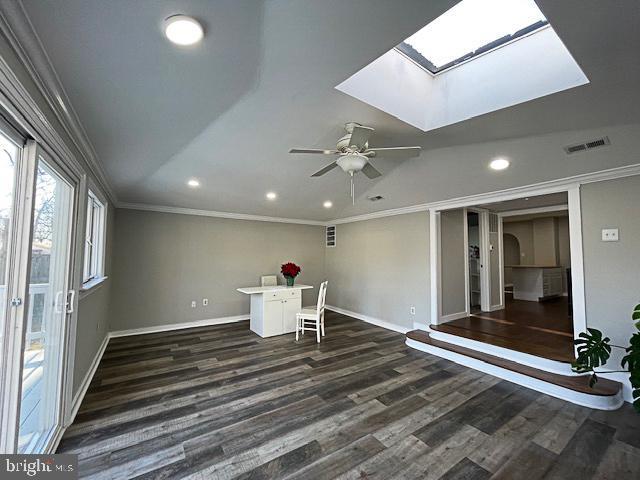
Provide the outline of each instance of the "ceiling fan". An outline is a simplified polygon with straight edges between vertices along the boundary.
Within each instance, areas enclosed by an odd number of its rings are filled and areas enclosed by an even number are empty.
[[[403,159],[415,157],[419,155],[421,147],[417,146],[411,147],[399,147],[369,148],[368,139],[373,134],[374,129],[354,122],[350,122],[345,125],[346,134],[339,139],[335,149],[291,149],[289,153],[321,154],[328,155],[338,155],[337,159],[312,175],[312,177],[319,177],[338,167],[350,175],[350,182],[352,203],[355,203],[354,174],[361,171],[370,179],[376,178],[382,175],[371,163],[369,159],[380,156],[384,158]]]

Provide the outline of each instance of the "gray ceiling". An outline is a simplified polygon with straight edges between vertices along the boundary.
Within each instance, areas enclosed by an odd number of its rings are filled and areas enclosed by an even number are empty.
[[[26,10],[121,201],[295,218],[324,220],[531,183],[632,163],[640,134],[640,62],[636,61],[640,45],[640,11],[636,0],[605,2],[594,0],[541,0],[537,2],[590,80],[591,84],[425,133],[335,90],[335,86],[449,8],[455,1],[322,0],[220,0],[216,1],[104,0],[23,0]],[[423,145],[422,157],[401,163],[379,160],[374,163],[385,175],[375,182],[359,176],[355,187],[359,195],[355,207],[349,204],[347,177],[337,169],[317,180],[308,177],[328,160],[319,156],[289,156],[289,147],[333,147],[346,121],[356,121],[376,128],[373,146]],[[164,40],[161,29],[163,19],[177,12],[192,15],[205,23],[206,40],[195,48],[178,48]],[[566,159],[562,145],[609,133],[612,146]],[[494,155],[510,155],[512,168],[500,173],[488,171],[485,163]],[[201,189],[189,190],[184,182],[193,175],[202,181]],[[277,202],[267,202],[263,195],[270,189],[279,193]],[[364,197],[381,193],[386,200],[370,204]],[[333,200],[334,209],[322,209],[323,200]],[[531,58],[532,65],[545,59]]]

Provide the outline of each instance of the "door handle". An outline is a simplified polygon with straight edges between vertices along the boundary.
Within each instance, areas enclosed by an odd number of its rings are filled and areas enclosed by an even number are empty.
[[[67,295],[66,312],[67,314],[73,313],[74,310],[75,290],[70,290]]]

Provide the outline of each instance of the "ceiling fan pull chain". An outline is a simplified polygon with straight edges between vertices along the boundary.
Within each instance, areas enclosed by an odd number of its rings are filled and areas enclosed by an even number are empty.
[[[351,191],[352,205],[355,205],[355,196],[354,177],[354,173],[352,172],[350,172],[351,187]]]

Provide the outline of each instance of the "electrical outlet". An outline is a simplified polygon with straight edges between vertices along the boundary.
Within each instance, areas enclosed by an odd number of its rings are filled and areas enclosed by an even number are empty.
[[[191,302],[191,308],[196,308],[197,304],[197,303],[195,300]]]
[[[416,310],[414,306],[411,306],[410,309],[410,313],[411,315],[415,315],[416,314]]]
[[[615,242],[619,241],[619,230],[616,228],[611,228],[607,229],[602,229],[602,241],[609,242]]]
[[[210,301],[206,298],[205,297],[202,301],[202,305],[204,306],[208,306],[209,302]]]

